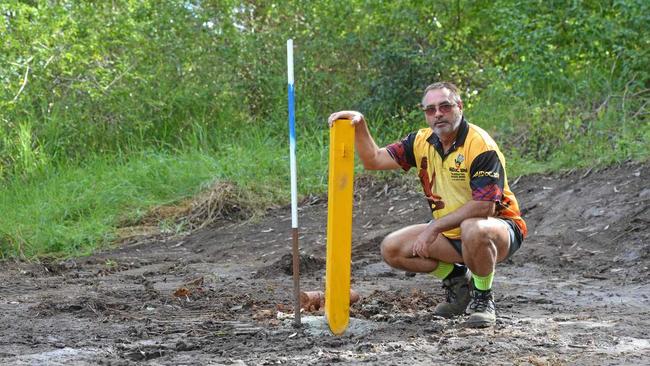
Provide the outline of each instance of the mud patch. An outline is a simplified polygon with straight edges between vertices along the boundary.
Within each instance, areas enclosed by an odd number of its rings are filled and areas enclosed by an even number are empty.
[[[31,313],[38,317],[50,317],[57,313],[69,313],[79,317],[96,317],[104,315],[105,313],[125,311],[130,311],[130,305],[122,303],[109,303],[100,299],[83,296],[68,302],[52,299],[44,301],[30,308]]]
[[[128,245],[72,262],[40,264],[0,263],[0,283],[4,284],[0,302],[0,364],[110,365],[249,364],[477,364],[563,365],[650,364],[650,258],[649,163],[644,163],[511,179],[511,186],[522,206],[530,235],[513,258],[497,267],[494,284],[498,320],[496,325],[483,331],[464,327],[465,316],[445,320],[433,315],[434,306],[445,298],[439,281],[428,275],[413,276],[390,268],[381,259],[379,246],[385,235],[404,226],[428,221],[430,216],[415,179],[412,185],[401,179],[386,183],[363,177],[356,182],[352,248],[352,287],[362,298],[350,307],[351,331],[335,337],[322,328],[323,310],[303,313],[305,327],[294,328],[290,220],[290,207],[272,209],[267,216],[251,222],[219,221],[219,226],[179,238],[157,237],[129,241]],[[327,210],[325,197],[308,197],[301,206],[301,289],[323,290]],[[183,296],[173,296],[181,287],[189,291]],[[367,328],[355,333],[355,321]],[[310,328],[311,318],[320,323]]]

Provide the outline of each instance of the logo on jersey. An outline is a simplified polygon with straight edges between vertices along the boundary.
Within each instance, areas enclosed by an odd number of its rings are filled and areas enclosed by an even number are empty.
[[[465,159],[463,155],[462,154],[458,154],[454,162],[455,164],[456,171],[459,171],[462,163]]]
[[[483,177],[489,177],[497,179],[499,178],[499,174],[498,172],[490,171],[477,171],[472,177],[472,178]]]
[[[465,181],[466,179],[467,168],[461,167],[463,162],[465,161],[465,157],[461,154],[458,154],[454,161],[454,166],[450,166],[448,167],[450,174],[451,179],[454,181]]]

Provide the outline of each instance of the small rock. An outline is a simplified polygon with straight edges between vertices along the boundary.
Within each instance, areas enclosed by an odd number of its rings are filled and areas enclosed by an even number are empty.
[[[586,218],[596,217],[600,217],[604,215],[604,211],[602,208],[598,207],[591,207],[585,211],[584,216]]]

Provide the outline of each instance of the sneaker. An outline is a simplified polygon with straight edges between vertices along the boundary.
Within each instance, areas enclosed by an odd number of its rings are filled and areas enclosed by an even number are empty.
[[[449,318],[454,316],[463,315],[470,301],[471,271],[466,271],[464,275],[456,276],[457,277],[447,278],[442,281],[443,287],[446,291],[446,301],[438,304],[434,310],[434,314],[442,317]]]
[[[468,327],[477,328],[481,328],[490,326],[496,323],[495,305],[493,295],[491,290],[484,291],[472,290],[471,299],[466,309],[466,314],[470,315],[466,323]]]

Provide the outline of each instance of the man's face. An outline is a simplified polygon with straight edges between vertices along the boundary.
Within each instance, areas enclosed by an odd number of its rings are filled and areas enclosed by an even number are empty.
[[[425,117],[428,124],[436,135],[443,137],[455,134],[460,124],[462,117],[462,105],[455,102],[449,90],[445,88],[441,89],[434,89],[427,92],[423,99],[422,104],[425,111]]]

